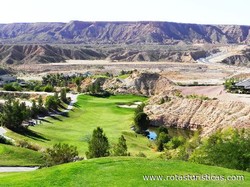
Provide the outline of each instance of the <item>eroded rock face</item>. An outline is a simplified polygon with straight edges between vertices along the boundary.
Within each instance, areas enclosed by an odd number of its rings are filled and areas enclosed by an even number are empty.
[[[156,73],[151,73],[145,72],[141,73],[137,72],[135,72],[127,78],[125,79],[121,79],[117,78],[106,80],[104,84],[103,85],[103,89],[108,90],[115,93],[144,95],[145,96],[151,96],[160,93],[164,90],[167,90],[172,88],[173,84],[173,82],[168,79],[167,78]]]
[[[201,128],[203,136],[208,135],[220,128],[224,128],[230,126],[240,128],[250,128],[250,106],[246,104],[239,102],[227,102],[216,100],[208,100],[194,99],[180,98],[173,95],[170,100],[160,105],[160,100],[164,94],[162,94],[151,98],[149,103],[144,110],[148,114],[151,121],[152,125],[159,126],[161,125],[182,128],[187,128],[192,130],[196,130]]]

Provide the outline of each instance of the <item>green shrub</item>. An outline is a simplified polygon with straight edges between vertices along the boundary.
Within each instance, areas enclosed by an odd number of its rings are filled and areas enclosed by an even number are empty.
[[[180,136],[176,137],[178,136],[173,137],[166,145],[166,148],[169,149],[175,149],[182,145],[184,145],[185,141],[184,137]]]
[[[189,160],[193,162],[204,164],[219,166],[228,168],[232,169],[245,170],[250,170],[250,131],[243,130],[239,131],[238,129],[228,129],[223,131],[219,130],[215,133],[210,136],[207,140],[203,140],[202,144],[194,151]]]
[[[36,144],[32,144],[25,140],[17,140],[16,142],[16,146],[29,149],[36,151],[37,151],[41,150],[41,147],[40,146]]]
[[[191,94],[192,95],[187,95],[186,98],[189,99],[193,99],[206,100],[212,100],[208,97],[203,95]]]
[[[176,90],[175,92],[175,96],[181,98],[183,98],[183,95],[182,95],[180,90]]]
[[[9,91],[17,91],[15,87],[14,88],[13,84],[9,83],[11,84],[5,84],[3,87],[4,90]]]
[[[44,152],[43,156],[45,160],[45,166],[52,166],[60,164],[72,162],[80,159],[78,156],[78,154],[77,147],[66,144],[62,144],[61,143],[53,145],[53,148],[49,148]]]
[[[47,85],[45,86],[43,91],[46,92],[53,92],[54,91],[54,87],[51,85]]]

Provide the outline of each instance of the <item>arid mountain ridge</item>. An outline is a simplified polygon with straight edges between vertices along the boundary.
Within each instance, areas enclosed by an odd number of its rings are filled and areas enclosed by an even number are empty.
[[[230,25],[212,25],[190,24],[167,22],[151,22],[147,21],[141,22],[92,22],[72,21],[68,23],[24,23],[0,24],[0,43],[3,44],[154,44],[152,43],[161,44],[175,44],[179,42],[192,43],[217,43],[224,44],[233,43],[237,44],[242,43],[250,43],[250,26]]]
[[[217,52],[215,49],[209,49],[206,51],[200,48],[194,48],[189,46],[185,47],[178,47],[178,50],[173,47],[147,46],[143,48],[140,46],[129,47],[127,46],[118,46],[113,47],[101,46],[100,47],[96,46],[68,45],[59,45],[37,44],[17,44],[13,45],[7,44],[9,45],[0,45],[0,63],[3,64],[13,65],[35,63],[43,63],[64,62],[67,60],[98,60],[121,61],[127,61],[131,62],[138,61],[162,61],[185,62],[193,62],[197,59],[207,56],[211,53]]]

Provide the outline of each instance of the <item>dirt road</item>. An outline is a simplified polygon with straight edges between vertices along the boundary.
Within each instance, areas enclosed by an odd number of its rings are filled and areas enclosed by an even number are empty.
[[[0,173],[3,172],[22,172],[33,171],[38,169],[38,167],[0,167]]]

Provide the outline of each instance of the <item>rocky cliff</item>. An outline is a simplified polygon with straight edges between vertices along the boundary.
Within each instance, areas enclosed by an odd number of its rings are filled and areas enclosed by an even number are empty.
[[[90,22],[72,21],[68,23],[24,23],[0,24],[0,43],[5,44],[26,44],[30,43],[47,44],[67,44],[65,43],[75,44],[150,44],[155,43],[160,44],[176,44],[180,42],[189,43],[250,43],[250,26],[226,25],[212,25],[188,24],[169,22],[147,22],[149,21],[141,22]]]
[[[197,98],[193,99],[184,98],[171,95],[161,94],[151,98],[149,104],[145,108],[145,112],[149,115],[152,125],[159,126],[161,125],[194,130],[201,128],[203,136],[208,135],[220,128],[224,128],[230,126],[240,128],[250,128],[250,106],[244,103],[231,101],[232,102],[225,102],[217,100],[205,100]],[[163,103],[161,98],[165,98],[165,102]]]
[[[128,78],[124,79],[117,78],[109,79],[106,80],[103,85],[103,89],[107,90],[116,94],[118,93],[121,94],[132,94],[148,96],[156,95],[164,90],[171,90],[173,85],[173,82],[168,79],[167,78],[156,73],[142,72],[142,73],[135,71]]]

